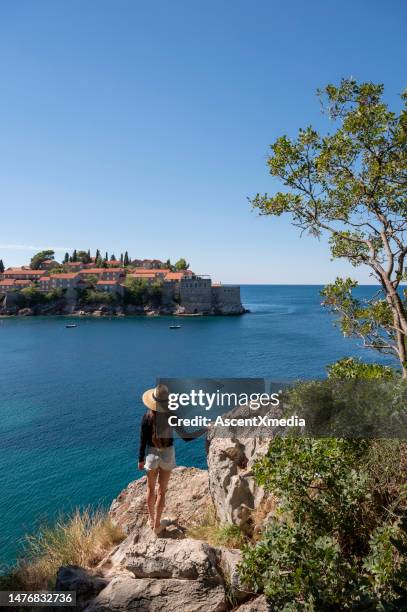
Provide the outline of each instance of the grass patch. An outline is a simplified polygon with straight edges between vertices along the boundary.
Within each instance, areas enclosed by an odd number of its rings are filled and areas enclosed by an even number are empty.
[[[111,522],[106,513],[99,510],[93,511],[86,509],[82,511],[77,510],[70,516],[58,519],[53,526],[43,526],[33,535],[26,535],[23,558],[5,575],[0,577],[0,590],[40,590],[54,587],[56,574],[60,566],[71,564],[89,568],[96,566],[110,549],[125,538],[125,534]]]
[[[192,525],[187,532],[188,537],[208,542],[211,546],[222,546],[240,549],[247,543],[247,538],[238,526],[231,524],[220,524],[217,518],[214,506],[211,503],[207,508],[200,521]]]

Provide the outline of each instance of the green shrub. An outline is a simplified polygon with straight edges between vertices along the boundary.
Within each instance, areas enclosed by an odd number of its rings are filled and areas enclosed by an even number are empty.
[[[45,303],[46,299],[45,294],[39,291],[38,287],[34,285],[32,285],[23,288],[20,293],[20,304],[27,307],[31,307],[36,305]]]
[[[114,294],[102,291],[99,291],[91,289],[86,289],[83,295],[83,298],[86,303],[95,304],[111,304],[117,301],[117,296]]]
[[[358,359],[348,357],[340,360],[328,366],[328,374],[329,378],[348,379],[393,379],[396,375],[396,371],[390,367],[375,363],[365,363]]]
[[[162,292],[162,283],[160,280],[156,280],[150,283],[145,279],[139,279],[127,277],[124,284],[125,288],[125,294],[124,299],[125,303],[135,305],[146,305],[151,303],[156,304],[160,303]]]
[[[398,473],[392,464],[390,471],[393,480],[386,497],[378,493],[372,467],[380,441],[329,439],[287,439],[277,438],[271,443],[267,456],[256,464],[254,472],[258,483],[278,498],[279,502],[269,525],[258,543],[244,547],[240,573],[245,583],[256,591],[263,591],[271,599],[276,610],[296,610],[399,609],[402,594],[407,585],[403,569],[403,549],[407,544],[403,518],[406,508],[402,459],[407,447],[399,442],[393,449],[398,459]]]
[[[63,298],[65,294],[65,290],[61,288],[56,288],[45,294],[45,299],[50,302],[52,302]]]

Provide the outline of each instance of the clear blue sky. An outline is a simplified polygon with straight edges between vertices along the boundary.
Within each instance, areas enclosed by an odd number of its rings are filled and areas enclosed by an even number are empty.
[[[0,4],[0,71],[2,82],[0,101],[0,256],[7,265],[23,264],[33,253],[25,247],[98,248],[117,254],[127,248],[133,257],[187,258],[195,271],[225,282],[274,283],[322,283],[349,271],[362,282],[369,276],[340,262],[331,263],[326,243],[300,236],[287,219],[260,218],[250,210],[246,197],[273,188],[265,163],[269,143],[283,133],[294,135],[298,128],[311,123],[320,128],[325,125],[315,94],[316,88],[346,76],[385,83],[388,102],[398,106],[398,93],[405,88],[407,4],[401,0],[284,1],[195,0],[68,0],[3,0]]]

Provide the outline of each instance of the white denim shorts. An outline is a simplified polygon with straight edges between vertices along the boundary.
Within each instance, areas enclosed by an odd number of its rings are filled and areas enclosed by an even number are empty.
[[[145,465],[144,466],[145,470],[150,470],[160,468],[166,470],[171,470],[176,467],[175,456],[175,451],[174,446],[167,447],[160,449],[155,447],[147,446],[146,451]]]

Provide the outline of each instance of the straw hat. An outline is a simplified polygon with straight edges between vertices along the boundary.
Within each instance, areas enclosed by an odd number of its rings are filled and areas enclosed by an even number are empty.
[[[163,384],[158,384],[155,388],[145,391],[142,396],[142,400],[145,405],[152,411],[160,411],[165,410],[168,402],[169,392],[168,387]]]

